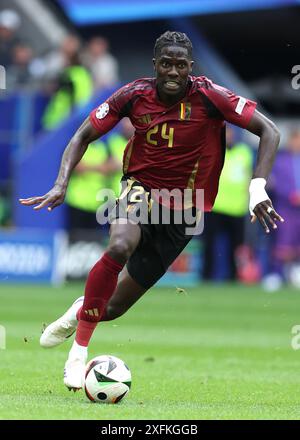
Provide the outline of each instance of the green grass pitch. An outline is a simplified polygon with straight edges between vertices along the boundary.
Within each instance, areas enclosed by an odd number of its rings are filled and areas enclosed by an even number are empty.
[[[83,285],[76,284],[58,288],[35,286],[0,286],[0,324],[6,328],[6,349],[0,349],[0,419],[96,419],[100,420],[147,419],[300,419],[300,352],[291,348],[292,327],[300,322],[300,291],[287,288],[272,294],[264,292],[258,287],[244,287],[236,285],[200,285],[180,293],[174,288],[164,289],[154,288],[125,315],[117,320],[99,325],[95,333],[90,347],[89,358],[102,354],[112,354],[124,360],[132,371],[132,389],[126,398],[118,405],[94,404],[88,401],[83,392],[74,393],[67,390],[62,383],[63,368],[71,341],[55,349],[46,350],[39,347],[39,341],[42,325],[56,319],[82,291]]]

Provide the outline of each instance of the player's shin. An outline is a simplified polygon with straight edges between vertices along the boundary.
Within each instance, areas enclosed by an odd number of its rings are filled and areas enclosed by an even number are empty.
[[[77,314],[79,321],[76,333],[75,341],[79,346],[87,347],[94,330],[104,312],[106,305],[116,288],[119,274],[123,268],[123,265],[119,263],[107,254],[104,254],[101,259],[97,262],[89,273],[86,285],[85,292],[84,302],[82,307]]]

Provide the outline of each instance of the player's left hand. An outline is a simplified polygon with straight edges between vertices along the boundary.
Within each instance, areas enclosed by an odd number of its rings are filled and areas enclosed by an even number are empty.
[[[277,229],[277,226],[276,221],[284,222],[284,220],[275,210],[270,199],[264,201],[257,204],[253,210],[254,214],[251,219],[251,223],[254,223],[257,218],[267,234],[270,232],[270,225],[273,229]]]

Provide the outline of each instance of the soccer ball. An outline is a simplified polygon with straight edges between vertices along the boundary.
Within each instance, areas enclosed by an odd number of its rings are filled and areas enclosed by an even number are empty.
[[[131,386],[131,373],[129,369],[121,359],[110,355],[103,355],[96,357],[89,361],[86,367],[85,380],[85,392],[87,396],[92,402],[105,403],[118,403],[128,392]]]

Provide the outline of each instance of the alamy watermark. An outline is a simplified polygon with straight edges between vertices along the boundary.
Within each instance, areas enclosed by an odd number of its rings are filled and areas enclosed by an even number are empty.
[[[295,90],[299,90],[300,88],[300,65],[294,65],[292,68],[291,73],[295,75],[292,79],[291,82],[292,88]]]
[[[0,349],[6,349],[6,330],[4,326],[0,325]]]
[[[6,89],[6,71],[4,66],[0,65],[0,89]]]
[[[166,224],[185,225],[185,235],[198,235],[202,233],[204,228],[204,217],[202,214],[204,211],[204,190],[200,189],[193,190],[187,189],[183,190],[175,188],[171,190],[163,189],[153,189],[147,192],[137,181],[135,185],[125,185],[121,194],[115,204],[116,196],[113,190],[105,188],[100,190],[97,195],[97,201],[101,203],[96,214],[97,222],[101,225],[110,224],[118,220],[122,219],[123,223],[148,224],[159,225]]]

